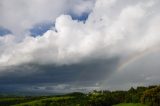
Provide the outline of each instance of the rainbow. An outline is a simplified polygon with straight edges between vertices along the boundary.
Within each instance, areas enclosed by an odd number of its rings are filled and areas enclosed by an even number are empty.
[[[131,55],[126,58],[121,60],[118,65],[117,71],[121,71],[122,70],[130,64],[135,61],[140,59],[145,56],[151,53],[151,52],[155,52],[159,50],[160,50],[160,47],[156,46],[154,47],[152,47],[144,50],[140,52],[137,52]]]

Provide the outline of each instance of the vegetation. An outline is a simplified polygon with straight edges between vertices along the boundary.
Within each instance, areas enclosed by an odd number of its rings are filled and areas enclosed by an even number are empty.
[[[143,94],[141,98],[141,102],[145,104],[148,104],[150,106],[160,106],[160,86],[156,86],[158,87],[155,87],[151,89],[146,90]]]
[[[32,101],[39,99],[45,98],[43,97],[7,97],[1,96],[0,99],[0,106],[10,106],[10,105],[22,103]]]
[[[146,105],[138,103],[120,103],[122,104],[113,105],[116,106],[146,106]]]
[[[139,87],[135,88],[131,87],[128,91],[106,91],[108,90],[101,91],[97,91],[95,90],[86,94],[78,92],[76,92],[64,95],[54,96],[42,96],[34,97],[30,96],[18,97],[8,97],[0,96],[0,106],[160,106],[160,86],[151,86],[147,87]]]

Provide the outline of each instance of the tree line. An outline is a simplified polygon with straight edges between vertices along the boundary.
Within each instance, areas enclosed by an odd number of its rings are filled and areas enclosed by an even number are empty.
[[[145,104],[148,106],[160,106],[160,86],[151,86],[145,87],[141,86],[136,88],[131,87],[129,90],[125,91],[117,91],[101,90],[99,91],[95,90],[91,92],[87,93],[75,92],[64,95],[55,96],[51,96],[33,97],[27,97],[29,96],[23,97],[0,97],[0,106],[11,106],[9,105],[18,106],[112,106],[116,104],[123,103],[140,103]]]
[[[89,101],[90,101],[89,103],[94,106],[111,106],[115,104],[124,103],[139,103],[146,104],[148,106],[160,106],[160,86],[153,86],[145,87],[141,86],[136,88],[131,87],[128,91],[112,91],[114,92],[108,91],[96,91],[96,90],[90,93],[89,96],[90,97]]]

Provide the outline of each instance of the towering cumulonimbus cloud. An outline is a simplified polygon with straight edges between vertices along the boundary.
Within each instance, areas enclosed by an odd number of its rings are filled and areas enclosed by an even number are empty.
[[[55,24],[55,28],[52,30],[48,30],[44,35],[36,37],[26,36],[23,41],[18,43],[13,41],[13,36],[16,37],[16,35],[8,35],[0,38],[3,45],[6,46],[10,43],[10,46],[2,50],[1,57],[1,65],[13,65],[27,63],[32,63],[46,64],[50,63],[58,65],[79,63],[86,60],[94,58],[108,58],[119,55],[119,56],[128,55],[133,53],[142,51],[158,44],[160,40],[159,35],[159,24],[160,20],[158,10],[158,1],[148,0],[150,1],[137,1],[137,3],[133,4],[126,3],[126,5],[118,5],[120,1],[112,0],[104,1],[106,0],[100,0],[96,2],[95,6],[93,9],[85,23],[77,20],[72,20],[71,16],[67,15],[62,15],[56,19]],[[7,45],[5,42],[7,39]]]
[[[61,80],[66,75],[69,81],[74,80],[75,77],[71,77],[72,73],[76,76],[79,71],[86,72],[89,76],[89,73],[100,73],[104,77],[101,73],[107,71],[109,72],[117,69],[117,62],[122,61],[131,57],[136,54],[140,54],[158,47],[160,42],[160,16],[159,7],[160,1],[156,0],[133,0],[135,1],[127,0],[96,0],[94,5],[92,0],[82,0],[81,5],[73,5],[74,8],[67,13],[71,12],[80,16],[83,13],[90,13],[87,19],[83,21],[73,19],[71,15],[60,14],[67,10],[66,0],[63,2],[61,1],[55,2],[59,4],[55,8],[53,12],[55,15],[50,15],[50,12],[44,13],[48,11],[52,10],[52,3],[47,7],[42,8],[42,13],[33,14],[37,11],[41,10],[31,10],[36,6],[40,6],[51,1],[49,0],[45,2],[41,0],[41,2],[33,1],[39,3],[34,6],[34,3],[30,5],[23,1],[24,2],[17,1],[18,8],[22,8],[20,5],[21,3],[27,6],[31,7],[29,11],[25,6],[23,9],[27,12],[26,21],[20,14],[19,18],[13,19],[11,23],[6,23],[5,21],[11,19],[4,16],[8,14],[12,16],[13,11],[9,12],[3,12],[3,17],[0,16],[3,20],[0,21],[3,26],[15,32],[21,33],[21,30],[24,34],[21,40],[16,40],[20,35],[15,33],[2,36],[0,36],[0,72],[2,73],[11,70],[13,66],[13,72],[20,72],[20,68],[16,68],[22,66],[26,67],[27,73],[30,74],[35,73],[39,75],[37,79],[43,78],[47,81],[51,81],[57,79],[59,74]],[[42,35],[34,37],[29,35],[28,33],[25,33],[27,29],[38,22],[48,19],[51,21],[52,17],[55,22],[55,26]],[[0,11],[4,11],[7,0],[2,0],[1,4],[2,6]],[[54,74],[53,80],[49,73],[47,75],[47,69],[52,75]],[[92,67],[92,65],[98,66],[98,69]],[[27,26],[22,27],[23,21]],[[19,26],[14,26],[20,21]],[[66,74],[68,69],[70,75]],[[44,72],[40,69],[46,70],[46,72]],[[59,9],[64,6],[63,10]],[[81,69],[81,67],[85,67],[85,69]],[[58,10],[61,12],[54,12]],[[58,73],[61,71],[62,75]],[[24,11],[18,11],[20,13]],[[23,75],[25,72],[23,69]],[[89,71],[93,69],[93,72]],[[104,62],[107,64],[102,64]],[[48,66],[50,68],[45,68]],[[38,67],[43,67],[41,69]],[[74,67],[70,68],[67,67]]]

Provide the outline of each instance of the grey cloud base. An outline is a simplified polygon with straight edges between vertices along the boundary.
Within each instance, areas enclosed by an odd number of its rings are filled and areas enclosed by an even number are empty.
[[[89,62],[79,64],[69,65],[60,66],[50,65],[34,65],[32,64],[28,65],[24,65],[11,67],[2,72],[1,71],[0,82],[0,87],[1,91],[6,89],[7,90],[10,88],[11,91],[16,89],[12,89],[12,87],[17,89],[15,90],[18,91],[25,91],[29,90],[30,91],[34,91],[37,87],[36,91],[37,90],[39,86],[46,87],[46,89],[42,89],[44,90],[40,92],[47,92],[47,88],[51,88],[50,89],[49,91],[59,90],[59,88],[56,89],[57,85],[67,85],[68,88],[58,92],[70,92],[73,86],[78,86],[74,90],[78,91],[81,90],[87,91],[91,90],[92,88],[90,90],[90,85],[96,87],[96,84],[102,81],[108,76],[110,75],[111,71],[114,71],[116,67],[115,67],[119,60],[118,58],[113,58],[115,59],[105,60],[93,60]],[[98,85],[97,88],[99,88]]]

